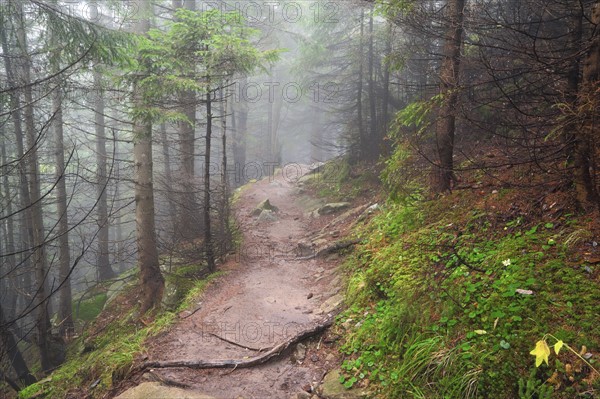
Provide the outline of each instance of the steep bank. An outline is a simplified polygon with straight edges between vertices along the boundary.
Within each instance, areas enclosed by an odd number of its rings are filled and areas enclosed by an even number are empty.
[[[598,215],[578,212],[564,193],[544,187],[524,190],[464,181],[465,188],[435,199],[425,199],[416,189],[427,176],[417,173],[412,187],[393,201],[389,201],[368,225],[359,228],[357,234],[363,241],[344,266],[350,275],[347,291],[348,310],[340,318],[344,338],[342,348],[345,358],[342,366],[346,386],[368,387],[375,398],[594,398],[600,395],[600,356],[600,284]],[[336,185],[320,186],[320,191],[350,190],[362,176],[355,170]]]

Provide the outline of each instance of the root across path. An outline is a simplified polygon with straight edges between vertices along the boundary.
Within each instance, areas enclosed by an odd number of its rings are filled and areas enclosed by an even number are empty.
[[[339,358],[332,344],[336,338],[327,336],[326,331],[333,323],[342,301],[338,258],[326,255],[354,245],[358,241],[345,238],[343,228],[325,247],[325,251],[310,257],[299,257],[295,250],[300,242],[306,242],[327,226],[336,215],[316,217],[310,215],[319,202],[304,193],[293,183],[277,175],[243,187],[234,205],[234,209],[242,240],[241,248],[218,267],[226,273],[208,288],[192,307],[193,311],[181,317],[169,331],[150,340],[144,357],[134,368],[134,380],[128,381],[129,387],[149,381],[160,381],[164,384],[182,387],[194,393],[216,398],[289,398],[318,384],[328,370],[339,367]],[[253,210],[266,199],[277,209],[263,219]]]
[[[214,360],[214,361],[199,360],[195,361],[148,361],[140,365],[140,370],[148,369],[167,368],[186,368],[199,369],[222,368],[245,368],[263,364],[271,359],[280,355],[292,345],[296,344],[308,338],[323,332],[327,328],[333,324],[334,318],[330,317],[324,322],[316,325],[300,332],[290,339],[279,344],[268,350],[263,354],[247,359]]]

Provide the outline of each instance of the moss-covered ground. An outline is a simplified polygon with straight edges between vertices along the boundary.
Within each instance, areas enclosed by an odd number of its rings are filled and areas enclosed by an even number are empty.
[[[140,319],[137,313],[137,297],[131,293],[136,291],[135,280],[129,283],[111,304],[103,310],[102,307],[106,299],[106,294],[100,294],[81,302],[79,317],[94,320],[85,331],[68,346],[67,362],[43,380],[22,390],[19,394],[19,398],[96,398],[105,397],[132,369],[135,358],[143,354],[146,340],[168,329],[175,321],[179,312],[190,307],[211,280],[217,277],[219,273],[212,274],[206,278],[194,278],[194,273],[198,273],[199,267],[195,265],[187,265],[175,270],[166,277],[177,289],[176,301],[153,315]]]
[[[423,199],[418,190],[386,203],[375,217],[356,229],[365,241],[346,262],[348,310],[341,316],[338,330],[344,338],[341,350],[345,355],[343,383],[348,387],[355,385],[366,387],[378,398],[600,398],[600,375],[593,370],[600,368],[600,266],[595,216],[571,211],[569,204],[549,198],[534,204],[517,189],[463,189],[434,200]],[[351,193],[364,185],[365,175],[346,171],[336,183],[317,181],[310,185],[316,192],[336,198],[339,193]],[[540,340],[550,347],[548,361],[537,367],[531,352]],[[557,354],[552,347],[558,340],[568,344]]]

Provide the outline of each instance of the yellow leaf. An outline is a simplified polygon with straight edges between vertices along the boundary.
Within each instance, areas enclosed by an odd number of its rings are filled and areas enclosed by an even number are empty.
[[[533,349],[530,353],[530,354],[535,356],[536,358],[536,367],[539,367],[542,363],[544,360],[548,366],[548,359],[550,354],[550,350],[545,340],[539,340],[541,341],[537,341],[535,349]]]
[[[555,343],[554,348],[556,355],[558,355],[560,351],[564,344],[565,343],[561,340],[559,340]]]

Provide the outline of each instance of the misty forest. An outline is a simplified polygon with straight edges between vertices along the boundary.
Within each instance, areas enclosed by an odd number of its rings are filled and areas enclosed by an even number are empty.
[[[285,0],[260,2],[219,0],[0,0],[0,398],[281,398],[285,399],[434,398],[551,399],[600,398],[600,0]]]

